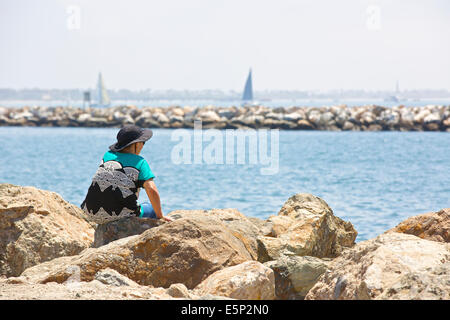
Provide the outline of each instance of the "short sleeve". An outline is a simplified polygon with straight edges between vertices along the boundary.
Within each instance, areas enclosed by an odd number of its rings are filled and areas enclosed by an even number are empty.
[[[142,183],[150,179],[155,177],[155,176],[151,170],[149,165],[147,161],[144,159],[143,158],[140,162],[140,169],[139,167],[140,172],[139,175],[138,180]]]

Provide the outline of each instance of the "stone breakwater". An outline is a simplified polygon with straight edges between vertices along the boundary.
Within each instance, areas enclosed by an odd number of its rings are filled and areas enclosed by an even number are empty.
[[[265,220],[246,216],[235,209],[178,210],[168,213],[175,220],[169,223],[153,219],[132,217],[100,225],[87,221],[82,210],[53,192],[8,184],[0,184],[0,299],[244,299],[248,300],[295,299],[450,299],[450,208],[410,218],[375,238],[355,244],[357,233],[351,222],[340,219],[323,199],[310,194],[299,193],[289,197],[278,212]]]
[[[374,105],[351,107],[343,106],[305,107],[287,107],[271,108],[263,106],[222,107],[208,106],[204,107],[178,106],[161,108],[153,107],[120,106],[107,108],[41,107],[4,108],[0,106],[0,126],[98,127],[120,127],[126,124],[134,124],[148,128],[194,128],[194,121],[202,121],[202,128],[231,129],[250,129],[320,130],[339,131],[445,131],[450,132],[450,106],[430,105],[419,107],[407,107],[403,106],[387,107]]]

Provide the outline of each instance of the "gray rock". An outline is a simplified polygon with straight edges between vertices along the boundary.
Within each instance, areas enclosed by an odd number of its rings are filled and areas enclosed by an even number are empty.
[[[106,269],[101,270],[96,273],[94,279],[103,283],[107,285],[116,286],[139,286],[138,284],[125,276],[124,276],[115,270],[114,270],[110,268],[106,268]]]
[[[122,219],[103,224],[98,225],[95,231],[94,237],[94,241],[91,247],[97,248],[104,245],[116,240],[127,237],[140,234],[149,229],[162,225],[164,222],[158,219],[132,217]]]
[[[287,300],[298,299],[304,299],[309,290],[313,287],[320,277],[326,270],[329,262],[323,259],[309,256],[281,256],[278,260],[270,261],[263,264],[272,269],[275,275],[275,287],[277,299]]]
[[[236,110],[234,109],[222,109],[217,111],[218,114],[221,118],[224,117],[227,119],[229,119],[233,118],[236,114]]]
[[[287,121],[291,121],[295,122],[306,118],[306,115],[299,112],[295,112],[293,113],[285,114],[282,119]]]

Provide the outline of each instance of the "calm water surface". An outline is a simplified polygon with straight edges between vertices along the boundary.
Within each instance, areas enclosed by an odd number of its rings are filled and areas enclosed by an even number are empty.
[[[373,238],[408,217],[450,206],[450,133],[440,132],[333,132],[311,131],[279,131],[279,172],[274,175],[262,175],[260,169],[268,166],[259,164],[230,164],[226,165],[198,164],[175,164],[171,159],[171,152],[178,141],[172,141],[173,129],[155,129],[153,138],[146,144],[141,154],[146,158],[156,176],[155,182],[159,188],[164,212],[182,209],[236,208],[246,215],[264,219],[277,213],[285,201],[291,196],[300,192],[314,194],[324,199],[338,217],[351,221],[359,233],[357,241]],[[71,203],[81,205],[93,176],[105,151],[116,140],[117,128],[62,128],[0,127],[0,181],[20,185],[29,185],[56,192]],[[144,190],[140,194],[140,201],[148,200]]]

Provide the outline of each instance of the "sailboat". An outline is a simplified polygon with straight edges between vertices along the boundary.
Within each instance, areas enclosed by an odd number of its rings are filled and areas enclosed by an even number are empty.
[[[97,107],[101,108],[108,107],[110,106],[111,102],[104,84],[104,83],[101,71],[98,76],[97,89],[97,93],[98,97],[97,100],[97,104],[90,105],[93,107]]]
[[[398,103],[400,99],[399,94],[400,92],[399,87],[399,83],[397,80],[396,85],[395,95],[393,95],[389,96],[384,99],[385,102],[393,102]]]
[[[253,100],[253,96],[252,77],[252,71],[250,68],[249,72],[245,85],[243,94],[242,99],[242,104],[244,105],[255,104],[255,102]]]

